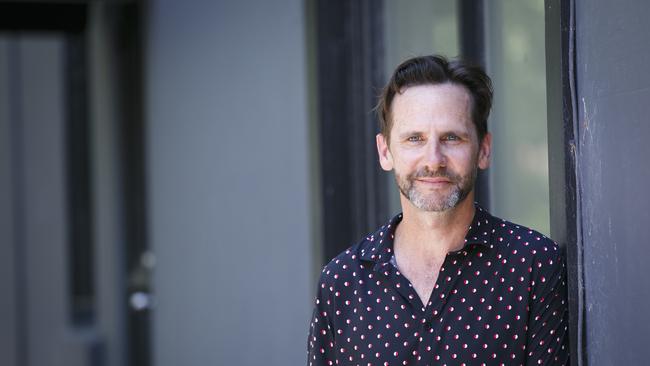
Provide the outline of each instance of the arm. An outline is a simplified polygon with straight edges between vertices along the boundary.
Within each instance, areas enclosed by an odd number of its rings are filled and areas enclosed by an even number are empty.
[[[329,297],[325,294],[330,291],[328,287],[325,283],[325,274],[323,273],[319,282],[318,293],[315,302],[313,314],[311,321],[308,342],[308,366],[336,365],[336,353],[334,347],[334,335],[330,320],[329,303]]]
[[[569,365],[568,309],[567,296],[566,269],[564,257],[559,249],[550,254],[539,259],[535,264],[542,264],[535,269],[537,275],[533,278],[535,282],[531,291],[532,303],[529,315],[528,332],[526,349],[527,355],[527,365]]]

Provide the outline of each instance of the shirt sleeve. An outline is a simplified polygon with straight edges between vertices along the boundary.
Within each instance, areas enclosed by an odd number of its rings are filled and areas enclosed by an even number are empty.
[[[311,366],[332,365],[336,365],[336,353],[334,347],[334,338],[333,329],[331,324],[330,301],[327,295],[329,288],[325,281],[325,274],[323,274],[319,282],[317,296],[315,300],[313,315],[311,319],[308,342],[308,360],[307,364]]]
[[[569,350],[567,286],[565,261],[561,251],[555,246],[555,255],[546,256],[536,262],[537,271],[532,288],[532,303],[529,315],[529,326],[527,340],[527,365],[569,365]]]

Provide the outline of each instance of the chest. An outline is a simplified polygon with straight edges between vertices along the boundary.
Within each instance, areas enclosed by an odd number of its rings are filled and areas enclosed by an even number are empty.
[[[444,258],[430,261],[424,261],[415,259],[407,260],[400,260],[399,263],[395,262],[401,273],[409,282],[417,294],[422,304],[425,305],[428,303],[439,276],[440,270],[444,262]]]
[[[448,259],[436,269],[424,274],[420,271],[398,270],[389,262],[380,270],[367,269],[356,273],[355,280],[338,293],[338,299],[335,303],[333,327],[339,355],[343,359],[353,364],[362,360],[383,361],[425,365],[445,361],[454,363],[460,355],[473,355],[478,360],[501,360],[507,364],[523,358],[529,305],[526,286],[516,286],[515,282],[525,284],[513,273],[491,262],[467,261]],[[426,301],[421,300],[420,292],[429,294]]]
[[[389,287],[358,290],[358,295],[371,293],[369,296],[359,296],[338,308],[336,319],[333,323],[338,358],[353,364],[362,362],[398,364],[429,365],[445,363],[457,364],[461,356],[465,361],[478,360],[494,360],[507,364],[516,364],[525,357],[524,350],[526,335],[526,306],[512,306],[514,300],[483,294],[461,293],[452,289],[448,291],[440,291],[441,285],[433,293],[431,303],[423,307],[415,298],[415,289],[403,283]]]

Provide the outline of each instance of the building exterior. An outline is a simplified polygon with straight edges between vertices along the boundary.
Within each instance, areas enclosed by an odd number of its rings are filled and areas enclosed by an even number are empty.
[[[380,88],[395,65],[408,56],[431,53],[459,55],[484,65],[495,82],[496,99],[490,125],[496,141],[494,166],[480,178],[478,200],[496,214],[549,233],[567,252],[568,264],[572,358],[577,365],[645,364],[650,325],[642,308],[650,297],[650,283],[645,277],[644,227],[650,221],[646,189],[650,176],[645,167],[649,78],[644,68],[650,56],[646,2],[567,1],[283,0],[210,1],[116,0],[102,1],[0,1],[0,253],[0,364],[9,366],[286,365],[305,364],[307,331],[317,276],[323,264],[398,210],[392,178],[377,167],[374,144],[377,123],[371,111]]]

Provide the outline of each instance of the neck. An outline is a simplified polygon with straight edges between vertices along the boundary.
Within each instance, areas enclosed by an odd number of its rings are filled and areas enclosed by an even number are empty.
[[[396,229],[395,250],[428,257],[440,257],[445,255],[449,252],[461,249],[464,244],[464,239],[474,216],[475,210],[473,199],[473,190],[464,200],[455,207],[443,212],[429,212],[418,209],[406,198],[401,196],[403,212],[403,218]]]

